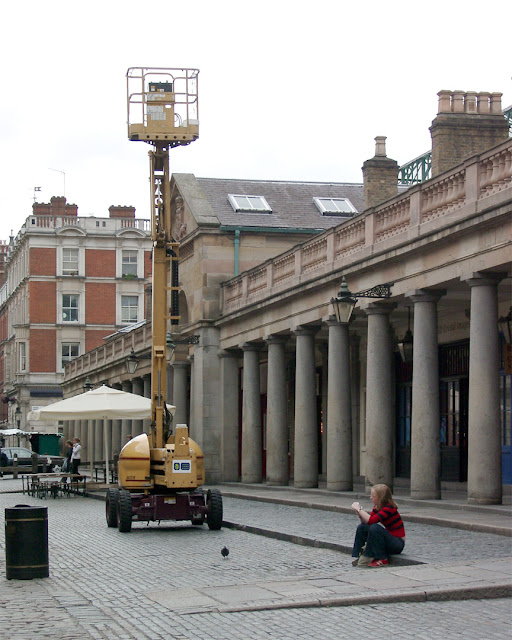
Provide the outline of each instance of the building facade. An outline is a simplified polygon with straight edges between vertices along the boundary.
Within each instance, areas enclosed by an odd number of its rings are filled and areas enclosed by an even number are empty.
[[[16,237],[11,239],[5,260],[5,277],[0,294],[0,373],[2,388],[3,421],[5,426],[18,427],[25,431],[55,431],[58,425],[29,424],[26,418],[29,411],[61,399],[64,368],[67,363],[103,343],[105,336],[144,318],[145,300],[145,286],[151,273],[149,221],[136,219],[134,207],[111,206],[108,218],[78,216],[78,206],[67,203],[64,197],[52,197],[50,204],[34,203],[32,215],[28,217]]]
[[[413,498],[441,498],[441,481],[466,483],[469,502],[501,503],[503,483],[511,483],[511,374],[499,318],[508,316],[512,301],[512,145],[498,94],[439,92],[439,113],[431,125],[433,178],[400,192],[397,187],[398,164],[386,157],[384,138],[376,138],[376,154],[363,165],[362,205],[349,207],[357,198],[346,191],[328,192],[328,185],[280,184],[283,200],[275,200],[274,183],[208,180],[176,175],[171,179],[174,230],[180,242],[181,319],[177,335],[198,335],[198,343],[178,351],[170,371],[173,402],[204,451],[208,482],[237,481],[315,487],[322,481],[332,490],[351,490],[354,479],[364,477],[367,485],[408,481]],[[65,377],[66,395],[76,393],[85,375],[104,376],[110,365],[99,368],[93,352],[68,365]],[[331,300],[336,298],[343,277],[359,301],[349,327],[336,321]],[[120,338],[112,369],[133,349],[148,349],[139,328]],[[413,357],[403,360],[399,349],[409,331],[413,338]],[[369,298],[368,293],[389,284],[390,297]],[[310,221],[308,233],[298,236],[306,218]],[[123,373],[125,389],[130,389],[129,375]],[[300,223],[290,224],[299,213]]]

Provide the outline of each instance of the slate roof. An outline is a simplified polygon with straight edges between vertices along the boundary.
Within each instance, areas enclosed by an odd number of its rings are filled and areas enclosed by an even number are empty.
[[[208,202],[218,218],[221,225],[315,229],[328,229],[341,223],[345,219],[339,216],[330,216],[322,215],[313,201],[313,197],[348,198],[358,212],[363,211],[363,184],[316,182],[275,181],[231,179],[196,178]],[[272,213],[250,212],[235,212],[228,199],[228,194],[241,195],[263,196],[272,209]]]

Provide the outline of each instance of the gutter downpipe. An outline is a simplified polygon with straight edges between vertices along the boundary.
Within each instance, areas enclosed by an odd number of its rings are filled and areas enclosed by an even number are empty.
[[[234,275],[237,276],[239,275],[239,253],[240,239],[241,229],[235,229],[234,244]]]
[[[227,232],[234,232],[234,277],[239,275],[240,237],[242,230],[251,233],[270,233],[293,234],[318,235],[326,231],[326,229],[296,228],[268,227],[234,226],[236,225],[220,225],[220,231]]]

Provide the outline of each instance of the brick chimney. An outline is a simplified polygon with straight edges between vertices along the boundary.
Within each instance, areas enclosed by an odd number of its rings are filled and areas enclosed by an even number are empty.
[[[385,136],[378,136],[375,138],[376,148],[374,157],[364,162],[362,169],[363,175],[363,187],[364,209],[376,206],[382,202],[397,195],[398,191],[397,183],[398,181],[398,162],[386,157]]]
[[[508,139],[508,123],[502,112],[501,101],[502,93],[452,91],[443,90],[438,93],[439,100],[437,117],[433,121],[430,129],[432,141],[432,173],[433,177],[459,164],[467,158],[480,153]]]
[[[45,216],[68,217],[77,217],[78,211],[78,206],[74,204],[68,204],[65,197],[61,196],[58,197],[54,196],[51,199],[49,204],[41,203],[34,203],[32,207],[34,216]]]
[[[135,207],[129,206],[113,205],[109,207],[109,218],[135,218]]]

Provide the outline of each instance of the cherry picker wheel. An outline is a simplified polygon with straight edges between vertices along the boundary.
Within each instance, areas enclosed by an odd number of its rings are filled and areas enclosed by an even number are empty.
[[[119,488],[110,488],[107,490],[106,501],[106,519],[108,527],[117,527],[117,505],[119,497]]]
[[[209,489],[207,493],[207,503],[208,507],[207,518],[207,523],[210,530],[218,530],[222,527],[223,515],[222,493],[217,489]]]
[[[119,498],[117,504],[117,524],[119,532],[130,532],[132,525],[132,504],[131,495],[129,491],[121,489],[119,492]]]

